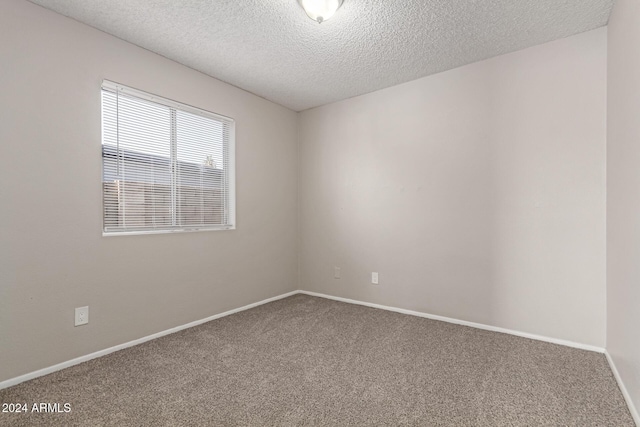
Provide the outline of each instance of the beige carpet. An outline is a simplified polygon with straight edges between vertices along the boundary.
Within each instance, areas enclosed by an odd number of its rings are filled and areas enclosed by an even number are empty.
[[[309,425],[532,426],[536,425],[589,426],[634,426],[630,414],[603,355],[516,337],[302,295],[296,295],[112,354],[0,391],[0,402],[55,402],[71,404],[71,413],[12,415],[0,412],[0,425],[23,426],[52,425],[102,426],[219,425],[268,425],[272,426]]]

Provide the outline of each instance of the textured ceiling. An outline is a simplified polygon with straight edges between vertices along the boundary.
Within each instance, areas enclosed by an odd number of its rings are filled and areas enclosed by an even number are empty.
[[[345,0],[343,6],[331,20],[319,25],[307,17],[296,0],[30,0],[41,5],[253,93],[297,111],[355,96],[477,61],[606,25],[614,0]]]

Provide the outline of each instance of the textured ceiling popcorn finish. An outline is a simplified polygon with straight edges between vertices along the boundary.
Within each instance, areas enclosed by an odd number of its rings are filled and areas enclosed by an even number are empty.
[[[366,93],[491,57],[593,29],[606,25],[614,0],[347,0],[330,21],[319,24],[309,19],[296,0],[30,0],[36,3],[294,110],[299,111]]]

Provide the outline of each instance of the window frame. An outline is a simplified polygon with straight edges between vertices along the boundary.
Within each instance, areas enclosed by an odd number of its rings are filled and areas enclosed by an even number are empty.
[[[127,86],[107,80],[103,80],[100,89],[101,109],[101,133],[100,144],[101,162],[102,212],[102,237],[133,235],[188,233],[202,231],[236,230],[236,176],[235,153],[236,123],[233,118],[215,113]],[[229,128],[229,138],[226,149],[228,156],[227,162],[228,200],[227,212],[228,224],[218,225],[172,226],[172,228],[115,230],[106,231],[105,227],[104,160],[104,144],[105,138],[104,111],[102,103],[102,93],[105,89],[112,92],[121,93],[165,106],[177,110],[227,123]]]

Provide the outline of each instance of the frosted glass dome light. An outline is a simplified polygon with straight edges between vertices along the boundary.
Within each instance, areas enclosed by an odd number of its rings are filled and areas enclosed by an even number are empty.
[[[308,16],[319,23],[321,23],[332,17],[342,4],[344,0],[298,0],[300,4],[304,9]]]

